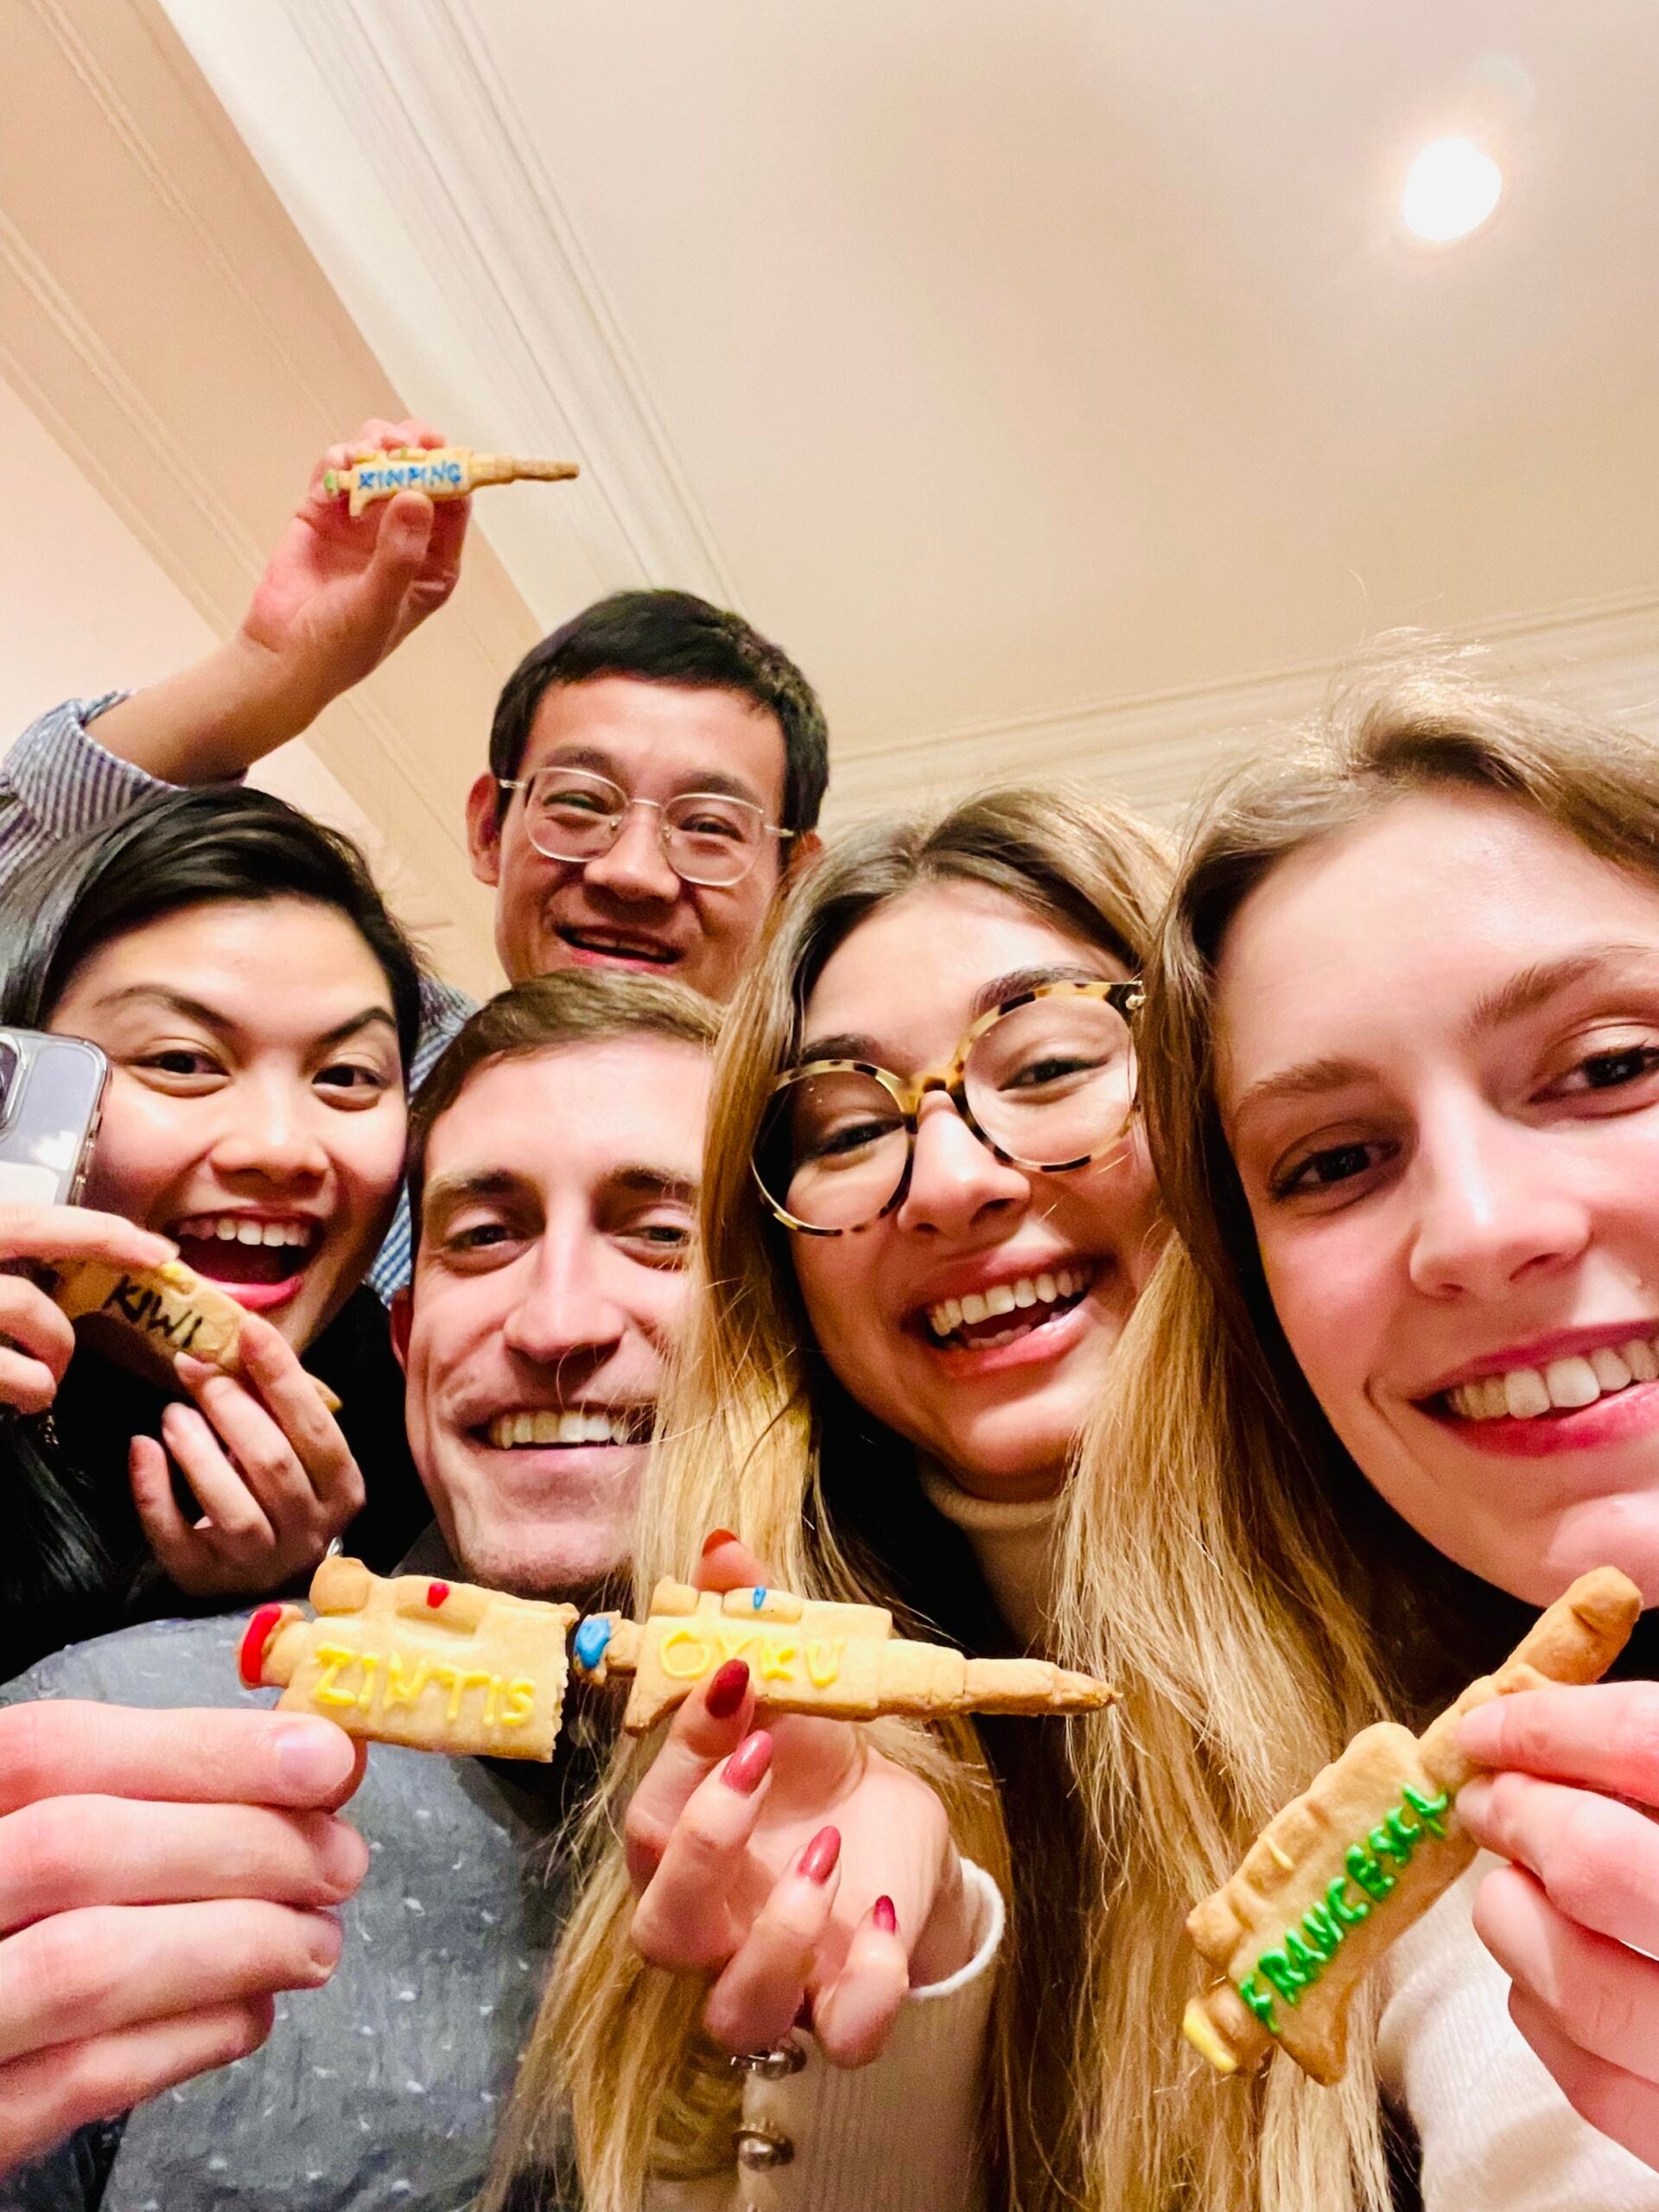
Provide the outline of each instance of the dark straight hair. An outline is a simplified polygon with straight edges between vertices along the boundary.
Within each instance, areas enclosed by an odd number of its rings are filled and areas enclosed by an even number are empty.
[[[735,694],[775,718],[782,734],[785,765],[781,828],[798,833],[816,829],[828,780],[828,736],[823,710],[813,687],[788,656],[740,616],[683,590],[658,589],[619,591],[594,604],[532,647],[506,682],[497,705],[490,740],[490,769],[498,780],[518,776],[537,712],[549,689],[618,676],[668,686],[718,689]]]
[[[411,1061],[421,1018],[421,969],[409,940],[385,907],[359,848],[276,797],[235,785],[160,791],[109,824],[57,843],[23,868],[0,895],[0,1023],[44,1029],[71,976],[100,947],[177,911],[200,905],[298,897],[337,912],[356,929],[386,976],[405,1071]],[[0,1456],[7,1462],[9,1541],[0,1548],[0,1681],[42,1652],[99,1630],[102,1609],[120,1596],[124,1563],[111,1554],[97,1520],[98,1487],[90,1472],[71,1465],[49,1418],[8,1414],[0,1420]]]

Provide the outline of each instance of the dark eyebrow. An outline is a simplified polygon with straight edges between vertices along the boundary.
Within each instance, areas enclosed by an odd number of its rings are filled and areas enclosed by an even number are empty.
[[[712,768],[695,771],[693,779],[686,781],[675,797],[702,795],[733,797],[755,807],[764,817],[766,806],[750,784],[724,771]],[[537,764],[537,768],[557,766],[578,767],[603,776],[621,788],[626,788],[618,761],[601,749],[588,746],[558,746],[546,759]]]
[[[619,1167],[606,1177],[608,1185],[621,1192],[667,1202],[695,1205],[699,1188],[696,1178],[661,1167],[642,1164]]]
[[[1633,959],[1652,967],[1656,957],[1653,946],[1615,943],[1594,946],[1528,967],[1478,1001],[1466,1025],[1471,1033],[1497,1027],[1530,1013],[1556,994],[1583,980],[1609,963]]]
[[[1100,982],[1107,980],[1096,971],[1077,963],[1057,963],[1014,970],[989,980],[975,992],[970,1001],[968,1026],[997,1007],[1051,982]],[[865,1033],[841,1033],[809,1039],[795,1056],[795,1065],[819,1059],[854,1059],[886,1065],[882,1057],[885,1048],[876,1038]]]
[[[203,1002],[156,984],[137,983],[109,992],[96,1002],[101,1010],[143,1001],[152,1001],[221,1034],[245,1033],[241,1025]],[[371,1007],[346,1019],[315,1040],[319,1046],[333,1046],[365,1027],[378,1024],[396,1033],[397,1026],[392,1015],[384,1007]]]
[[[1554,995],[1583,980],[1610,962],[1634,958],[1653,966],[1656,959],[1654,947],[1631,944],[1610,944],[1586,949],[1526,968],[1478,1000],[1464,1027],[1471,1038],[1532,1013]],[[1249,1086],[1226,1118],[1233,1125],[1252,1107],[1351,1087],[1375,1077],[1376,1070],[1363,1061],[1334,1057],[1300,1063]]]
[[[423,1222],[431,1222],[443,1211],[469,1200],[503,1199],[526,1195],[529,1187],[524,1178],[505,1170],[479,1170],[452,1173],[435,1177],[424,1191],[422,1210]]]

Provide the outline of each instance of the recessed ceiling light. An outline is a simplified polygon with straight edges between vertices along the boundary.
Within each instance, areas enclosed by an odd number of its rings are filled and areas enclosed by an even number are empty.
[[[1442,244],[1464,237],[1480,226],[1491,214],[1502,193],[1503,179],[1497,164],[1465,137],[1448,137],[1427,144],[1413,162],[1402,194],[1402,212],[1406,225],[1419,238]]]

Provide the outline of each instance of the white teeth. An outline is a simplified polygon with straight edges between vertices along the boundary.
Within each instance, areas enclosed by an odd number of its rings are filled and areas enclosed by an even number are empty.
[[[963,1325],[1082,1295],[1093,1278],[1092,1268],[1062,1268],[990,1287],[983,1293],[967,1293],[961,1300],[947,1299],[926,1309],[928,1323],[935,1339],[947,1339]],[[1019,1330],[977,1339],[981,1345],[1010,1341]]]
[[[238,1214],[191,1216],[175,1224],[175,1235],[254,1246],[303,1248],[312,1242],[315,1224],[299,1219],[259,1221]]]
[[[234,1217],[219,1217],[213,1227],[213,1235],[220,1241],[237,1241],[239,1224]]]
[[[1608,1346],[1593,1350],[1587,1357],[1600,1392],[1611,1392],[1625,1387],[1633,1378],[1632,1370],[1617,1351]]]
[[[620,1413],[613,1415],[598,1409],[589,1411],[540,1409],[496,1415],[488,1425],[488,1440],[495,1448],[508,1449],[523,1446],[575,1446],[585,1444],[626,1444],[634,1439],[629,1415]]]
[[[1500,1418],[1534,1419],[1548,1411],[1579,1409],[1635,1383],[1659,1381],[1659,1340],[1630,1339],[1618,1347],[1600,1346],[1584,1355],[1569,1355],[1541,1368],[1520,1368],[1455,1387],[1446,1394],[1450,1408],[1461,1418],[1478,1421]]]

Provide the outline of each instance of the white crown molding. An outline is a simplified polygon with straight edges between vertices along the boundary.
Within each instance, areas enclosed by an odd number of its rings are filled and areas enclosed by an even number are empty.
[[[1309,719],[1344,677],[1412,652],[1481,654],[1495,681],[1545,690],[1659,734],[1659,594],[1643,593],[1593,602],[1578,602],[1446,632],[1395,632],[1357,644],[1351,656],[1205,685],[1100,702],[1010,720],[981,721],[873,746],[836,750],[830,819],[837,824],[890,807],[914,807],[992,781],[1061,779],[1107,787],[1148,815],[1167,820],[1178,816],[1207,781],[1246,750]]]
[[[572,451],[583,464],[582,497],[568,516],[603,585],[673,583],[736,606],[739,594],[713,529],[690,486],[639,365],[580,241],[529,122],[498,73],[469,0],[404,0],[394,10],[364,0],[278,0],[289,32],[327,86],[433,289],[487,350],[493,380],[510,409],[512,437],[549,451]],[[212,12],[175,5],[206,64],[203,43],[218,36]]]

